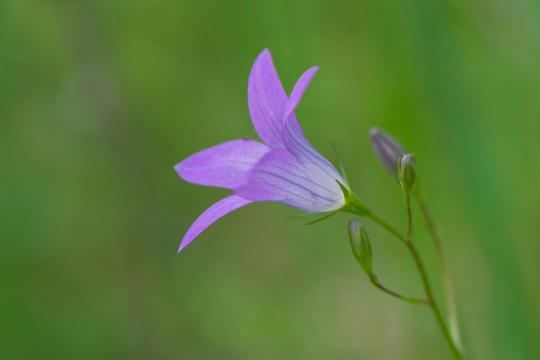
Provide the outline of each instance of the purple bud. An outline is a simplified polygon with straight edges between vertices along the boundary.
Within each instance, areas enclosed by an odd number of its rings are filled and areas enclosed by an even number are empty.
[[[397,177],[398,163],[400,158],[405,152],[403,146],[392,137],[380,129],[372,128],[369,133],[373,148],[377,156],[382,164],[392,175]]]

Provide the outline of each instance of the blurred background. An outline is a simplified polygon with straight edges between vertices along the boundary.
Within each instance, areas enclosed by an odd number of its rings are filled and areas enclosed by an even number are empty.
[[[307,227],[296,211],[277,204],[256,204],[232,214],[213,226],[179,256],[176,251],[183,233],[205,208],[228,192],[186,184],[177,177],[172,166],[191,153],[230,139],[255,136],[247,109],[247,80],[251,64],[262,48],[270,48],[285,88],[290,91],[299,74],[314,64],[321,69],[296,112],[314,146],[335,162],[332,142],[337,147],[357,193],[373,209],[403,230],[406,218],[399,188],[376,161],[367,136],[369,128],[377,125],[396,136],[417,158],[420,180],[445,242],[455,280],[465,348],[469,359],[536,359],[540,357],[539,186],[540,5],[536,0],[348,1],[188,1],[184,0],[80,1],[1,0],[0,11],[0,359],[443,359],[451,357],[428,310],[399,302],[373,288],[352,257],[346,234],[347,214]],[[382,283],[396,290],[419,297],[423,291],[410,256],[400,244],[371,222],[365,222],[373,243],[375,269]],[[439,277],[436,255],[419,217],[416,241],[429,266],[433,282]]]

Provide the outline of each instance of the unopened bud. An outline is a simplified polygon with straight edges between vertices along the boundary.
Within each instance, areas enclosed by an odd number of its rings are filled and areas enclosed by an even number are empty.
[[[400,158],[399,163],[399,168],[398,173],[401,186],[404,192],[409,193],[415,185],[416,180],[415,163],[415,157],[411,154],[405,154]]]
[[[371,246],[367,232],[358,220],[350,220],[348,226],[351,249],[355,258],[369,276],[372,276],[372,253]]]
[[[402,145],[392,137],[380,129],[372,128],[369,133],[373,148],[377,156],[382,164],[392,175],[397,177],[398,164],[399,160],[403,155],[405,151]]]

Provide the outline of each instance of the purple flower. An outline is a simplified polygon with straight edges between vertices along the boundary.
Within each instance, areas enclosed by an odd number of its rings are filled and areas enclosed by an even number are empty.
[[[176,172],[186,181],[199,185],[225,188],[233,190],[233,194],[217,202],[203,212],[191,226],[181,241],[179,252],[183,249],[207,228],[222,217],[237,209],[254,202],[279,202],[312,213],[332,212],[343,208],[347,202],[342,187],[347,188],[343,179],[335,167],[315,150],[305,137],[294,112],[310,82],[317,71],[317,67],[310,68],[300,77],[289,98],[285,93],[268,50],[264,50],[257,58],[252,67],[248,83],[248,107],[254,127],[263,142],[248,140],[235,140],[223,143],[196,153],[175,166]]]

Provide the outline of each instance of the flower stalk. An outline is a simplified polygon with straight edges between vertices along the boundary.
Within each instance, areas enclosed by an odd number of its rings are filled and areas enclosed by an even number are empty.
[[[415,193],[420,211],[436,249],[440,259],[443,282],[447,307],[449,326],[452,337],[458,348],[461,348],[461,338],[459,330],[459,325],[452,277],[450,272],[442,243],[431,214],[427,205],[423,198],[419,186],[417,191]]]
[[[433,312],[440,329],[455,359],[462,359],[462,355],[452,337],[448,327],[445,322],[438,304],[435,300],[432,289],[425,267],[417,250],[412,240],[413,224],[412,212],[411,197],[409,192],[404,192],[405,193],[407,216],[407,235],[405,243],[413,258],[421,278],[426,295],[430,302],[430,306]]]
[[[381,218],[369,210],[352,191],[344,191],[348,206],[346,210],[371,219],[396,237],[406,246],[413,259],[419,274],[427,300],[409,298],[386,288],[380,284],[372,270],[372,256],[370,243],[365,229],[361,228],[358,222],[349,222],[349,228],[351,248],[358,262],[364,269],[373,285],[390,295],[410,303],[421,303],[430,307],[437,323],[455,359],[462,359],[462,355],[458,347],[458,343],[451,334],[450,330],[446,324],[440,308],[434,296],[431,284],[425,267],[418,251],[413,241],[413,209],[411,200],[413,193],[420,194],[416,182],[415,160],[413,156],[405,153],[398,159],[397,166],[398,179],[405,199],[405,205],[407,217],[407,227],[405,236]],[[442,247],[429,213],[425,205],[422,201],[423,214],[429,221],[430,230],[437,244],[438,250],[442,258]]]
[[[379,129],[373,128],[370,132],[370,136],[374,151],[381,163],[392,176],[399,181],[401,187],[403,192],[406,197],[406,204],[408,227],[406,239],[412,244],[412,214],[411,197],[417,201],[419,206],[421,215],[428,229],[428,231],[436,249],[440,260],[447,310],[451,337],[456,348],[461,351],[461,342],[458,323],[456,305],[452,280],[441,241],[430,212],[424,200],[416,177],[415,164],[415,160],[413,156],[407,153],[403,146],[394,138],[390,135]],[[396,236],[395,229],[389,228],[386,224],[374,219],[377,222]]]
[[[355,211],[349,211],[362,216],[366,216],[400,240],[407,248],[412,257],[421,279],[421,280],[427,300],[424,300],[425,304],[430,307],[434,315],[436,321],[447,344],[455,360],[459,360],[463,358],[458,346],[451,335],[450,331],[446,324],[439,306],[435,299],[430,281],[425,267],[417,249],[412,240],[413,228],[413,216],[412,211],[411,196],[410,192],[404,191],[407,216],[407,231],[405,236],[380,217],[370,211],[366,211],[365,205]],[[393,296],[410,303],[399,294],[395,295],[387,291],[383,290]],[[371,282],[380,289],[373,281],[370,276]],[[351,205],[354,209],[354,204]]]

